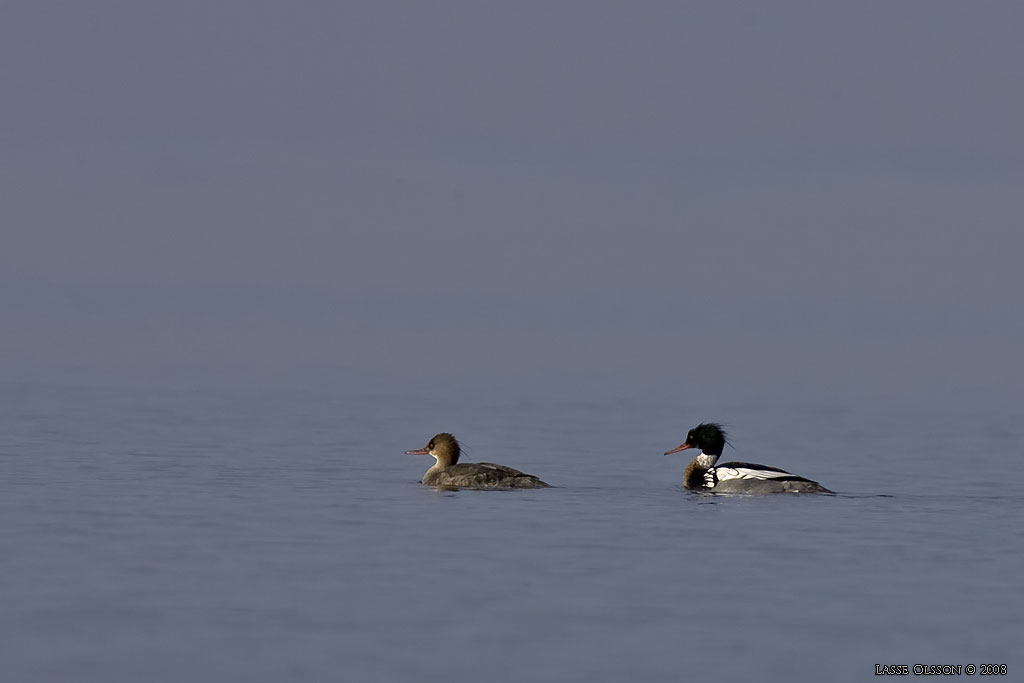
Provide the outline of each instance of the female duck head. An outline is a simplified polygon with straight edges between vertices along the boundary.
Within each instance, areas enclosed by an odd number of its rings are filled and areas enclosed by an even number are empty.
[[[406,451],[407,454],[416,455],[429,455],[435,458],[437,465],[443,468],[457,463],[461,454],[461,449],[459,443],[451,433],[439,433],[432,438],[424,448]]]

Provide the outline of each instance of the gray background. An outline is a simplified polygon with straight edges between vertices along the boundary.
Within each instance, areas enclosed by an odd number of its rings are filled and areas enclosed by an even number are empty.
[[[720,398],[997,405],[1022,399],[1022,248],[1024,15],[1018,3],[622,3],[5,2],[0,13],[0,80],[2,87],[0,243],[0,374],[13,381],[94,384],[324,387],[393,395],[642,395],[669,400],[678,392],[701,391],[711,409]]]

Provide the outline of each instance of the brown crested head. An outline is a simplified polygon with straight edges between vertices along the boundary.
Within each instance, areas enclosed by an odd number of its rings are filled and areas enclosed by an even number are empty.
[[[440,465],[445,466],[453,465],[457,463],[461,454],[461,448],[456,438],[450,433],[443,432],[435,435],[424,448],[406,451],[407,454],[418,455],[429,455],[435,458]]]

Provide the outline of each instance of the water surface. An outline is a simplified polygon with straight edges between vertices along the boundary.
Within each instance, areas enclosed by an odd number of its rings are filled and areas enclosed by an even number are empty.
[[[684,402],[669,406],[641,402],[449,401],[322,392],[133,390],[5,385],[0,388],[0,616],[0,676],[9,681],[551,680],[566,681],[682,680],[694,677],[740,680],[870,680],[876,663],[1007,663],[1012,675],[1024,629],[1020,580],[1024,542],[1024,439],[1019,412],[956,415],[918,410],[875,412],[864,406],[738,406],[713,417]],[[663,456],[699,419],[728,421],[736,448],[724,457],[781,466],[839,491],[835,496],[732,497],[694,494],[680,487],[684,458]],[[402,455],[441,430],[451,430],[468,445],[467,460],[492,460],[539,475],[557,488],[514,492],[437,492],[418,484],[428,459]]]

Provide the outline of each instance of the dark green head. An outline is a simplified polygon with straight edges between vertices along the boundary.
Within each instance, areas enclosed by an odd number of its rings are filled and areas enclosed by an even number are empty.
[[[712,422],[699,424],[688,432],[686,439],[681,445],[665,453],[666,455],[693,448],[698,449],[705,454],[713,456],[721,456],[725,446],[728,441],[726,432],[721,424]]]

